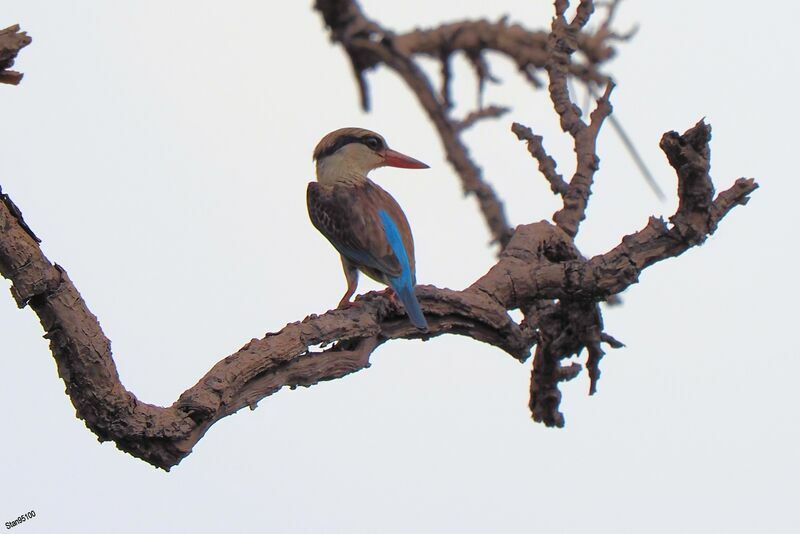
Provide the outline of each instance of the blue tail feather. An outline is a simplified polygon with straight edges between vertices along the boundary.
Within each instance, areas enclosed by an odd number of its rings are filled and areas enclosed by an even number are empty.
[[[421,330],[428,330],[428,325],[415,294],[414,294],[413,286],[407,285],[401,287],[393,287],[399,298],[406,310],[408,316],[414,326]]]
[[[382,221],[386,238],[401,268],[400,276],[389,278],[389,282],[403,304],[410,319],[414,326],[421,330],[427,330],[428,326],[418,301],[414,293],[414,274],[411,268],[407,252],[398,228],[396,224],[385,210],[379,210],[379,215]]]

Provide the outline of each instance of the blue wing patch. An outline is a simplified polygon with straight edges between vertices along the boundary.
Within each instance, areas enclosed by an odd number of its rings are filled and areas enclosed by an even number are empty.
[[[397,277],[389,278],[392,287],[395,291],[403,304],[412,323],[419,329],[427,330],[428,326],[418,301],[414,293],[414,283],[407,253],[401,236],[396,224],[388,213],[384,210],[379,210],[379,214],[387,240],[401,266],[401,274]]]
[[[384,210],[379,210],[379,216],[383,224],[384,231],[388,242],[391,248],[399,262],[401,267],[401,273],[399,277],[391,278],[392,283],[403,287],[412,285],[410,265],[405,247],[401,236],[396,224],[388,213]]]

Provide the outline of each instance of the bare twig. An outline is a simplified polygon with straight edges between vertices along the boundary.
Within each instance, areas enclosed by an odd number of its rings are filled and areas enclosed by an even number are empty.
[[[647,166],[619,120],[612,114],[608,119],[612,127],[620,138],[631,157],[650,188],[660,201],[666,201],[666,196]],[[591,84],[587,84],[588,93],[598,99],[598,95],[594,88]]]
[[[512,123],[512,130],[516,135],[518,139],[527,141],[527,147],[529,152],[539,163],[539,170],[549,183],[554,194],[565,195],[569,186],[557,171],[557,163],[544,149],[542,136],[534,135],[531,129],[519,123]]]
[[[480,57],[481,52],[490,51],[500,53],[515,63],[520,71],[543,69],[546,63],[548,32],[531,30],[517,24],[509,24],[505,17],[496,22],[482,21],[462,21],[440,25],[432,29],[419,29],[406,33],[392,36],[394,46],[404,54],[410,57],[421,55],[440,60],[443,54],[449,55],[462,51],[473,57]],[[585,82],[606,83],[607,77],[598,71],[598,66],[615,55],[606,39],[596,34],[581,33],[578,37],[577,46],[586,57],[590,58],[588,62],[571,66],[569,74]],[[323,0],[317,2],[317,9],[325,15],[326,22],[342,23],[346,17],[330,16],[334,10],[344,9],[348,15],[354,2],[338,0]],[[366,70],[379,64],[376,58],[366,59],[362,64]]]
[[[581,0],[572,23],[567,23],[564,17],[568,2],[562,0],[556,2],[557,16],[553,19],[551,35],[548,43],[550,56],[546,68],[550,79],[549,90],[554,107],[560,117],[562,130],[569,133],[573,138],[575,151],[578,158],[576,169],[563,196],[564,200],[564,207],[553,215],[555,223],[571,236],[577,235],[579,224],[584,219],[594,175],[599,166],[599,159],[596,154],[596,140],[603,122],[611,113],[609,98],[614,85],[610,80],[607,84],[605,93],[597,102],[597,106],[590,116],[590,121],[588,125],[582,120],[580,108],[572,102],[567,85],[568,66],[575,50],[577,34],[588,21],[593,11],[593,3],[588,0]]]
[[[508,113],[510,109],[506,107],[496,106],[492,105],[484,108],[479,109],[470,113],[462,120],[455,123],[455,127],[458,132],[469,128],[479,121],[484,119],[493,118],[498,118]]]
[[[9,70],[14,64],[17,55],[20,50],[31,43],[32,39],[24,32],[20,32],[20,25],[13,25],[0,31],[0,83],[16,85],[22,80],[23,74],[15,71]]]

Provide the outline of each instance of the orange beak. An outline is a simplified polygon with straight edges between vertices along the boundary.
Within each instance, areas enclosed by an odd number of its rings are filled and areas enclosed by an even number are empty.
[[[413,169],[425,169],[430,167],[426,164],[413,158],[391,149],[387,148],[382,153],[385,165],[393,167]]]

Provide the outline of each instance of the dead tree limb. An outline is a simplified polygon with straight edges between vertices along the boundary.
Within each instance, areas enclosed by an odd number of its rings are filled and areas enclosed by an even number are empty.
[[[500,117],[505,111],[503,107],[494,106],[484,109],[482,103],[482,89],[487,81],[496,81],[491,74],[484,54],[489,51],[500,53],[514,62],[522,74],[537,88],[543,85],[535,71],[547,68],[549,63],[552,33],[543,31],[531,31],[517,24],[509,25],[505,17],[495,23],[484,20],[459,22],[442,25],[434,29],[417,30],[399,35],[367,17],[355,0],[317,0],[315,4],[330,31],[332,40],[342,45],[349,57],[361,95],[362,108],[369,110],[370,103],[366,72],[381,65],[394,70],[415,95],[439,134],[448,160],[460,178],[464,192],[475,196],[494,241],[504,248],[512,234],[502,203],[489,183],[484,179],[482,169],[470,158],[469,149],[461,138],[462,130],[479,119]],[[607,16],[597,33],[581,32],[583,24],[570,33],[571,46],[580,49],[588,60],[584,62],[564,61],[560,66],[564,85],[567,74],[586,83],[609,84],[611,80],[599,71],[600,65],[615,55],[612,41],[629,38],[615,33],[608,28],[617,5],[614,1],[609,7]],[[479,108],[461,121],[451,116],[452,100],[450,92],[450,62],[453,54],[464,53],[473,66],[478,80]],[[431,57],[441,62],[442,86],[438,93],[416,60],[417,55]],[[577,198],[581,193],[577,183],[569,195]]]
[[[13,25],[0,31],[0,83],[16,85],[22,80],[23,74],[15,71],[9,70],[14,64],[17,55],[20,50],[31,43],[32,39],[24,32],[20,32],[20,25]]]
[[[306,386],[341,377],[369,366],[369,354],[387,340],[419,338],[420,334],[383,295],[371,293],[360,299],[360,306],[305,318],[261,339],[253,339],[235,353],[223,359],[169,408],[141,402],[120,383],[107,337],[63,269],[46,258],[7,196],[0,207],[0,273],[13,282],[12,293],[20,308],[28,305],[39,316],[69,395],[79,415],[100,440],[113,440],[120,449],[166,470],[178,463],[214,422],[247,406],[252,406],[284,387]],[[571,305],[551,308],[539,321],[542,334],[574,327],[586,310],[596,310],[596,301],[618,293],[637,281],[641,271],[654,263],[680,254],[712,233],[721,218],[737,204],[744,204],[757,185],[751,180],[739,179],[732,187],[709,202],[707,194],[698,194],[711,188],[707,167],[709,127],[701,122],[682,136],[668,132],[662,145],[677,169],[682,188],[681,207],[671,219],[672,225],[653,217],[641,231],[625,237],[621,244],[606,253],[584,261],[570,253],[572,238],[555,226],[542,222],[519,226],[497,264],[472,286],[460,292],[423,285],[418,293],[431,328],[425,339],[450,332],[495,345],[523,362],[537,338],[526,333],[506,312],[531,302],[561,299]],[[562,335],[555,339],[540,340],[538,356],[554,367],[534,369],[549,375],[538,382],[575,376],[579,367],[560,368],[552,363],[566,352],[576,353],[582,344],[616,343],[594,322],[576,338]],[[551,400],[532,402],[539,419],[552,424],[563,424],[563,418],[551,417],[558,410]],[[536,396],[556,394],[556,387],[536,389]],[[311,347],[323,345],[330,347],[315,353]]]
[[[598,303],[636,283],[641,272],[652,264],[676,256],[701,243],[715,231],[720,220],[736,205],[745,204],[758,185],[751,179],[738,179],[729,189],[715,196],[710,174],[710,127],[701,121],[682,135],[670,131],[662,138],[661,147],[677,174],[679,207],[668,222],[652,217],[641,230],[622,238],[620,244],[603,254],[585,259],[573,242],[584,214],[598,160],[594,145],[598,130],[610,109],[611,82],[586,125],[571,109],[572,104],[563,91],[563,77],[571,68],[571,54],[592,11],[592,1],[582,0],[572,21],[565,20],[566,1],[556,0],[557,16],[547,43],[545,66],[550,80],[550,92],[565,129],[574,136],[578,169],[569,182],[555,174],[555,166],[530,130],[515,124],[516,134],[527,142],[553,189],[564,200],[564,208],[554,215],[555,225],[545,221],[521,225],[507,234],[497,263],[469,287],[460,291],[427,286],[418,287],[418,295],[431,329],[422,335],[385,296],[373,292],[361,297],[359,306],[306,317],[262,338],[249,341],[240,350],[222,359],[194,386],[182,393],[171,406],[163,407],[141,402],[121,384],[106,335],[63,269],[44,256],[37,239],[10,198],[0,192],[0,273],[12,282],[11,294],[19,307],[30,307],[39,317],[68,394],[79,416],[101,441],[112,440],[118,448],[167,471],[182,460],[215,422],[245,407],[255,407],[261,400],[285,387],[309,386],[368,368],[371,353],[385,341],[459,334],[495,346],[521,362],[526,361],[536,346],[532,372],[530,406],[534,420],[553,426],[563,426],[558,383],[579,375],[580,364],[561,365],[562,360],[585,349],[592,393],[596,389],[603,343],[616,348],[623,345],[604,331]],[[419,98],[448,133],[453,127],[431,87],[405,54],[364,37],[349,36],[341,41],[396,69],[410,86],[421,91]],[[339,1],[342,12],[328,11],[325,20],[361,16],[352,2]],[[525,314],[518,325],[507,312],[518,308]],[[454,159],[467,155],[456,142]]]

